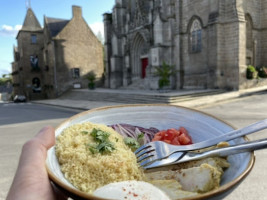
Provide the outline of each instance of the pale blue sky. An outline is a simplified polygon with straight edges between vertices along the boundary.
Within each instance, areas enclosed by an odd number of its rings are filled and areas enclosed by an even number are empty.
[[[72,15],[72,5],[82,6],[82,13],[84,18],[93,31],[97,34],[100,30],[103,35],[103,14],[107,12],[111,12],[112,8],[115,4],[115,0],[0,0],[0,77],[4,74],[11,72],[11,63],[13,60],[13,46],[16,45],[17,46],[16,38],[17,32],[23,23],[27,11],[26,6],[30,4],[30,5],[42,27],[43,25],[43,16],[65,19],[71,19]]]

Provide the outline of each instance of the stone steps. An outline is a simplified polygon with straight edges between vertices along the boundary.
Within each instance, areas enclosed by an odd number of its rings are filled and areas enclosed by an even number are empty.
[[[143,104],[156,103],[165,103],[169,104],[176,103],[193,100],[209,95],[210,96],[218,94],[225,92],[221,90],[213,90],[191,91],[181,92],[173,93],[175,92],[166,93],[162,93],[154,91],[155,92],[147,91],[143,91],[119,90],[100,89],[92,90],[79,89],[77,90],[73,89],[67,93],[60,98],[77,100],[100,101],[104,101],[122,103],[134,103],[132,104],[139,103]]]

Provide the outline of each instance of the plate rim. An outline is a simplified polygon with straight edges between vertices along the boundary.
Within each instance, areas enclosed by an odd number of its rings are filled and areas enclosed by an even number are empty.
[[[120,105],[106,106],[95,108],[78,113],[67,119],[61,122],[55,129],[55,131],[59,129],[62,125],[63,126],[73,120],[89,113],[110,109],[116,108],[131,107],[167,107],[173,107],[180,108],[184,109],[203,114],[204,115],[211,117],[227,125],[234,129],[237,129],[233,125],[213,115],[196,109],[183,106],[176,105],[162,104],[122,104]],[[183,198],[183,200],[200,200],[208,198],[214,197],[228,191],[229,190],[238,184],[242,182],[244,179],[250,172],[252,170],[255,163],[255,155],[253,150],[251,153],[250,151],[250,159],[247,167],[246,168],[236,179],[229,182],[220,187],[209,192],[192,197],[188,198]],[[71,187],[63,183],[60,179],[56,177],[50,169],[47,162],[48,158],[47,156],[46,162],[45,164],[49,179],[57,185],[67,191],[85,199],[107,200],[108,199],[98,197]],[[242,136],[245,140],[249,140],[246,136]]]

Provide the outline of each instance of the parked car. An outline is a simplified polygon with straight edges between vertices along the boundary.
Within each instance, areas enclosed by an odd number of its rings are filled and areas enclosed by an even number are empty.
[[[14,100],[12,100],[16,103],[22,102],[26,102],[26,97],[23,95],[15,95]]]

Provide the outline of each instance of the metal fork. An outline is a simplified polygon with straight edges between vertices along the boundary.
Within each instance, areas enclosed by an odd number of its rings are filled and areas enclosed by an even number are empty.
[[[171,145],[164,142],[158,141],[148,143],[137,149],[135,152],[137,159],[138,162],[141,162],[141,166],[144,166],[150,164],[155,161],[158,160],[169,157],[171,155],[176,152],[180,152],[181,157],[185,151],[195,150],[204,148],[212,146],[218,144],[219,142],[232,140],[233,139],[259,131],[263,129],[267,128],[267,119],[264,120],[260,121],[240,129],[231,131],[227,133],[214,138],[193,144],[189,145],[180,145],[182,146]]]
[[[267,148],[267,139],[260,139],[262,140],[258,140],[244,143],[230,146],[221,148],[213,149],[214,150],[205,151],[201,153],[192,152],[188,151],[181,152],[177,152],[171,155],[167,158],[153,162],[152,164],[144,165],[143,168],[148,169],[165,166],[190,161],[197,160],[209,157],[217,157],[215,156],[223,157],[234,154],[246,152],[250,152],[256,150]]]

